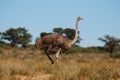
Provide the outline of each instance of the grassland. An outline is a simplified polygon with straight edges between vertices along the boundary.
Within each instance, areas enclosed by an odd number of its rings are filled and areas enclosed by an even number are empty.
[[[108,53],[87,53],[77,52],[73,54],[61,54],[59,61],[52,65],[45,54],[44,53],[44,52],[38,50],[24,49],[14,48],[8,49],[0,48],[0,80],[120,80],[120,58],[112,59],[114,58],[109,57]],[[54,59],[55,61],[55,59],[54,55],[49,55]]]

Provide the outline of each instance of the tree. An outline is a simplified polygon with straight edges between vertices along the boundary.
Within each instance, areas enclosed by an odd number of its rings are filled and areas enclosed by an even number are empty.
[[[63,32],[65,35],[66,36],[70,39],[72,40],[74,38],[75,34],[75,30],[74,29],[66,28],[66,30],[65,28]]]
[[[108,52],[113,53],[114,49],[115,51],[116,46],[118,46],[120,42],[120,39],[118,39],[109,35],[105,35],[104,38],[99,38],[97,39],[105,43],[104,47]]]
[[[40,35],[40,37],[42,37],[46,35],[53,34],[53,33],[41,32]]]
[[[25,46],[25,45],[29,43],[31,40],[32,35],[26,32],[29,31],[24,28],[19,28],[13,29],[15,28],[11,28],[2,33],[3,36],[2,39],[10,41],[11,47],[15,47],[17,44],[21,44],[24,48]]]
[[[17,44],[22,44],[22,47],[25,48],[26,48],[26,46],[30,41],[31,43],[31,39],[32,35],[29,33],[26,32],[29,31],[24,28],[18,28],[19,35],[18,33],[19,37],[17,38],[19,38],[17,42],[19,43]]]
[[[70,40],[74,39],[75,34],[75,30],[74,29],[66,28],[66,30],[65,28],[63,32],[65,35],[66,36],[70,39],[72,39]],[[79,43],[81,39],[80,39],[79,35],[78,38],[77,43]]]
[[[2,40],[3,39],[10,41],[11,47],[15,47],[15,44],[16,46],[18,36],[17,35],[17,30],[16,30],[12,28],[9,29],[5,32],[1,33],[3,34]]]
[[[53,31],[54,33],[61,34],[63,33],[63,28],[57,27],[59,28],[54,28]]]

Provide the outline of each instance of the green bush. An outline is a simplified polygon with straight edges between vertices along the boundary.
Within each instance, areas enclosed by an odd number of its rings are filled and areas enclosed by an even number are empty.
[[[69,53],[105,53],[105,51],[101,50],[97,47],[89,47],[85,48],[77,46],[72,46],[72,48],[71,48],[66,52]]]
[[[6,49],[7,49],[11,48],[9,44],[4,42],[0,42],[0,47]]]
[[[114,53],[109,55],[111,56],[109,57],[114,58],[120,58],[120,53]]]
[[[72,53],[77,53],[81,52],[81,51],[80,47],[76,46],[71,46],[73,47],[69,49],[66,53],[70,54],[69,53],[71,54]]]

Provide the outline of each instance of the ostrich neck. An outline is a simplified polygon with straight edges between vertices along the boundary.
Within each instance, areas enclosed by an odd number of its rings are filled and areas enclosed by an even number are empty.
[[[76,27],[75,36],[73,40],[71,40],[70,44],[72,45],[77,41],[78,37],[78,22],[80,21],[76,21]]]

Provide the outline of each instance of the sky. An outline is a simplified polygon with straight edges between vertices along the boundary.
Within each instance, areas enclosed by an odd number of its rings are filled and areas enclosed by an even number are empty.
[[[79,22],[79,29],[80,33],[79,36],[83,39],[80,43],[79,45],[83,47],[96,46],[102,46],[105,44],[98,40],[99,37],[103,37],[105,35],[109,35],[113,36],[117,38],[120,38],[120,0],[0,0],[0,32],[3,32],[11,28],[25,27],[28,31],[28,33],[31,33],[33,37],[32,38],[32,44],[34,43],[36,38],[39,37],[40,33],[43,32],[52,32],[53,28],[60,27],[64,29],[65,28],[70,28],[75,29],[75,26],[76,18],[79,16],[85,19]]]

